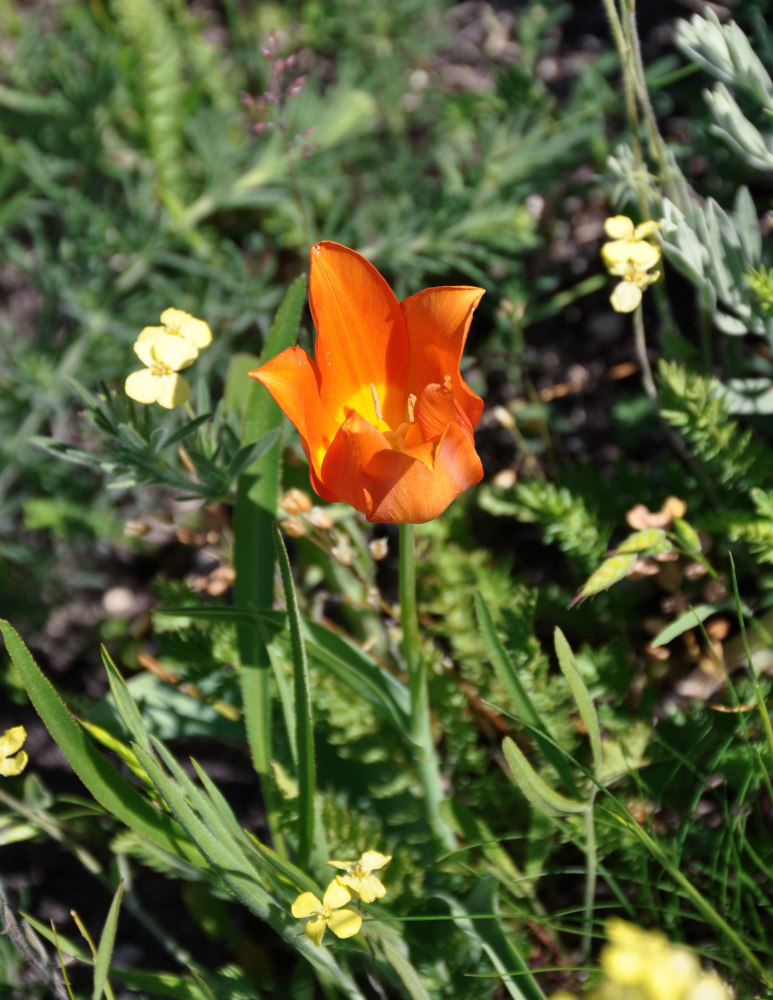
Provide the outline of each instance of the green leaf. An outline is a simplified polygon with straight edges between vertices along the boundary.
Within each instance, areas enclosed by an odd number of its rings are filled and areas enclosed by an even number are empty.
[[[529,970],[528,964],[512,943],[512,937],[505,934],[498,913],[498,900],[494,878],[486,877],[479,881],[464,903],[464,913],[491,914],[487,919],[465,920],[463,915],[457,913],[461,907],[457,901],[450,901],[458,921],[472,937],[477,938],[502,979],[504,985],[513,1000],[545,1000],[544,994]]]
[[[303,624],[309,655],[319,664],[332,672],[355,695],[364,699],[392,722],[397,732],[403,734],[407,733],[409,713],[409,695],[407,687],[349,641],[320,624],[306,620]]]
[[[255,610],[272,607],[274,586],[274,549],[272,533],[280,483],[280,440],[251,463],[238,479],[234,524],[235,604]],[[240,682],[245,723],[253,765],[259,775],[270,824],[277,846],[282,849],[283,840],[278,819],[278,799],[271,777],[271,716],[269,682],[270,661],[264,640],[256,622],[240,622],[237,633],[241,663]],[[300,276],[290,286],[278,311],[261,356],[261,361],[265,362],[294,343],[306,294],[306,276]],[[252,380],[243,431],[243,444],[248,445],[282,426],[283,415],[265,388]]]
[[[0,620],[0,627],[7,649],[19,673],[32,703],[44,723],[79,778],[99,804],[108,812],[133,830],[144,835],[168,852],[200,867],[202,859],[170,817],[156,809],[127,782],[102,756],[69,712],[51,684],[42,673],[19,636],[7,621]]]
[[[553,765],[569,789],[575,792],[576,784],[564,758],[556,747],[550,742],[551,736],[546,726],[535,709],[507,653],[496,632],[491,614],[482,595],[478,590],[474,596],[476,613],[479,627],[489,659],[513,706],[515,717],[527,724],[546,757]]]
[[[651,642],[651,646],[656,647],[667,644],[685,632],[700,625],[705,619],[721,610],[720,606],[708,604],[699,604],[682,614],[658,633]]]
[[[291,643],[293,666],[296,744],[297,749],[298,799],[298,834],[297,863],[300,868],[307,868],[313,847],[316,854],[325,854],[324,831],[320,823],[315,822],[315,769],[312,710],[307,657],[301,624],[301,619],[289,560],[282,536],[275,521],[274,526],[274,541],[284,592]]]
[[[101,646],[102,660],[106,670],[112,696],[120,718],[133,740],[148,750],[149,746],[149,736],[140,712],[123,678],[120,674],[105,647]]]
[[[554,642],[559,665],[570,689],[587,732],[591,748],[594,766],[594,773],[598,775],[600,771],[602,760],[601,734],[597,714],[594,703],[578,669],[575,657],[562,631],[557,626],[554,631]]]
[[[587,811],[587,804],[571,799],[557,792],[544,781],[536,772],[520,749],[510,737],[505,737],[502,746],[503,752],[517,785],[525,797],[533,806],[550,815],[558,815],[579,814]]]
[[[403,984],[411,1000],[433,1000],[424,986],[417,971],[408,959],[391,941],[384,939],[381,944],[384,957],[396,972]]]
[[[101,1000],[105,991],[111,958],[115,942],[117,924],[121,901],[124,889],[124,882],[122,878],[113,899],[104,925],[95,959],[94,982],[92,1000]]]

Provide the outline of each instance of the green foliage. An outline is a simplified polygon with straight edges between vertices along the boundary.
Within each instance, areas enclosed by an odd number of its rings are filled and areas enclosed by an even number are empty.
[[[339,0],[191,8],[180,0],[122,0],[0,7],[5,57],[0,75],[0,289],[0,545],[4,615],[2,631],[13,667],[1,689],[10,712],[31,702],[86,794],[50,792],[39,778],[49,756],[38,728],[25,777],[0,780],[0,841],[10,859],[54,839],[110,893],[79,919],[84,943],[34,917],[18,936],[1,894],[0,990],[43,992],[61,979],[55,949],[72,958],[72,995],[206,998],[351,997],[537,1000],[592,973],[608,910],[696,943],[743,997],[769,989],[771,907],[769,653],[769,592],[773,586],[773,453],[770,442],[773,273],[759,221],[768,208],[756,171],[770,168],[773,35],[759,16],[754,37],[708,12],[676,27],[679,49],[718,82],[704,100],[673,54],[640,68],[629,16],[617,57],[605,39],[586,49],[572,4],[520,3],[517,10],[410,0],[378,5]],[[309,242],[339,239],[371,257],[402,298],[429,283],[483,285],[487,293],[470,334],[465,378],[489,403],[475,436],[489,481],[417,532],[418,616],[413,617],[394,538],[382,563],[371,557],[372,527],[350,511],[318,506],[282,538],[275,527],[283,486],[306,484],[306,460],[272,400],[246,373],[297,340],[311,347],[303,273]],[[190,412],[136,406],[121,393],[137,333],[170,305],[191,310],[213,326],[213,344],[197,363]],[[613,203],[660,221],[665,273],[629,333],[598,291],[597,243]],[[328,857],[356,859],[366,849],[391,853],[384,898],[364,905],[361,933],[315,947],[289,909],[301,891],[322,895],[333,874]],[[122,905],[168,953],[167,967],[115,968],[127,926]],[[251,131],[249,93],[297,76],[296,92],[267,107],[263,131]],[[149,878],[173,885],[181,919],[168,924],[144,906]],[[633,528],[633,507],[658,507],[668,495],[684,499],[689,517]],[[82,903],[18,878],[37,913]],[[618,380],[660,354],[658,392]],[[734,614],[726,563],[727,547],[737,551],[741,597]],[[120,622],[108,611],[118,589],[133,607]],[[141,519],[149,534],[126,543],[121,525]],[[112,655],[84,652],[98,628]],[[260,51],[273,29],[285,63]],[[224,574],[207,595],[212,557]],[[651,576],[615,586],[642,565]]]
[[[705,470],[708,481],[729,494],[743,494],[753,486],[764,486],[770,481],[773,456],[768,446],[756,438],[751,429],[742,430],[732,417],[725,398],[725,391],[718,379],[690,372],[677,364],[662,362],[659,369],[662,415],[678,430],[688,444],[692,454]]]
[[[581,571],[586,570],[604,553],[605,539],[598,515],[590,509],[585,498],[571,492],[569,488],[546,480],[534,478],[530,480],[517,483],[509,495],[504,496],[492,491],[482,491],[480,501],[482,507],[490,513],[500,516],[509,516],[521,521],[538,525],[546,541],[555,544],[577,564]]]

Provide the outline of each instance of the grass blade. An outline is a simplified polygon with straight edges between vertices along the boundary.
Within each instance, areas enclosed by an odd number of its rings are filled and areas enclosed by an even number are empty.
[[[100,939],[95,958],[94,981],[92,1000],[101,1000],[106,988],[108,973],[115,941],[119,911],[124,888],[124,882],[122,878],[112,901]]]

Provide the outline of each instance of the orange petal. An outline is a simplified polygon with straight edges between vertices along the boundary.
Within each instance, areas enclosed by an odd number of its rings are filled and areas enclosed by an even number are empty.
[[[378,271],[363,257],[350,249],[332,242],[321,242],[311,248],[309,297],[313,320],[318,335],[315,349],[316,361],[321,378],[320,391],[322,402],[338,424],[343,424],[350,408],[375,424],[374,393],[378,397],[386,425],[395,428],[404,418],[405,394],[405,375],[408,365],[408,341],[403,315],[394,294]]]
[[[371,501],[364,484],[363,475],[366,466],[375,454],[383,450],[392,452],[384,435],[352,409],[348,415],[326,455],[321,472],[324,488],[332,495],[324,498],[347,503],[370,518]]]
[[[319,373],[315,363],[299,346],[286,349],[265,364],[249,373],[267,388],[277,403],[299,432],[302,444],[311,464],[312,482],[316,490],[325,453],[336,435],[338,427],[321,401],[319,387]],[[321,493],[325,499],[334,499]]]
[[[474,427],[483,409],[483,401],[469,388],[458,371],[473,312],[485,291],[481,288],[466,286],[442,286],[423,290],[400,303],[406,322],[410,347],[410,359],[405,391],[420,397],[425,386],[430,383],[443,383],[444,376],[450,375],[455,399]]]
[[[445,376],[443,384],[429,383],[424,389],[415,406],[415,417],[424,441],[429,441],[440,437],[450,423],[459,423],[472,438],[472,427],[469,420],[454,399],[451,376]]]
[[[376,450],[365,468],[362,478],[362,488],[369,497],[371,510],[365,512],[369,521],[393,523],[423,523],[440,515],[455,497],[482,479],[483,469],[471,438],[459,424],[451,423],[438,443],[433,469],[410,452],[391,450]]]

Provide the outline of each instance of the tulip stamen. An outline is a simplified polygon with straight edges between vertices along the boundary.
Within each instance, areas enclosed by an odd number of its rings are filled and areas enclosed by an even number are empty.
[[[371,390],[376,418],[378,422],[383,422],[383,412],[378,394],[374,384],[370,383]]]
[[[411,393],[408,397],[407,406],[408,422],[412,424],[415,422],[415,408],[417,400],[417,396]]]

